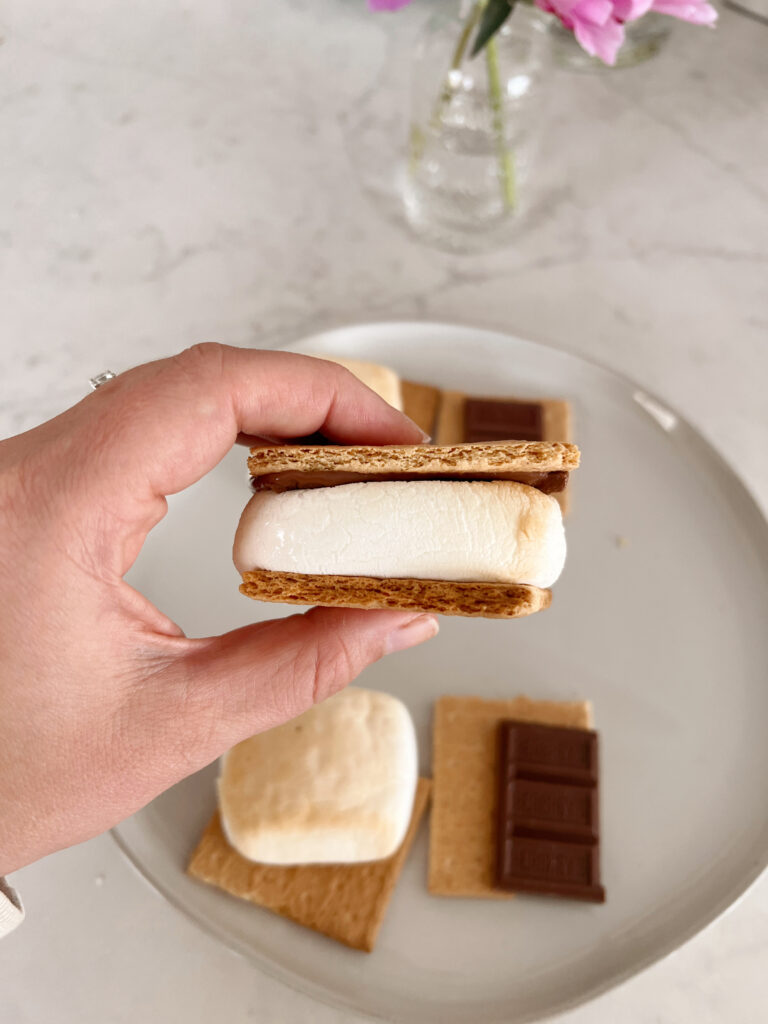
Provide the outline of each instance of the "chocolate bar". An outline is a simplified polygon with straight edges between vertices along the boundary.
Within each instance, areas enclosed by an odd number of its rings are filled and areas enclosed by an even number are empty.
[[[598,753],[597,734],[590,730],[564,728],[504,720],[499,727],[499,777],[496,881],[498,889],[551,895],[603,903],[606,893],[600,882],[599,859],[598,786]]]
[[[464,440],[468,442],[484,442],[511,439],[527,441],[543,441],[543,412],[541,403],[509,400],[490,400],[467,397],[464,404]]]

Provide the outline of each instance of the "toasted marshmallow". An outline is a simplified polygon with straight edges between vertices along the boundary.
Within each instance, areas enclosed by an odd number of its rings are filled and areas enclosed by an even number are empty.
[[[394,853],[404,838],[411,816],[417,779],[417,750],[414,726],[407,708],[392,695],[350,687],[286,724],[257,735],[237,745],[223,757],[218,787],[222,824],[230,844],[245,858],[269,864],[348,863],[381,859]]]
[[[336,363],[346,368],[352,373],[363,383],[396,409],[403,411],[402,389],[399,376],[391,368],[378,364],[361,360],[329,356],[324,358],[328,361]]]
[[[450,481],[430,480],[356,483],[315,489],[256,493],[244,510],[235,536],[233,558],[239,572],[257,569],[297,573],[482,582],[523,583],[547,589],[559,576],[565,563],[566,546],[561,511],[557,501],[532,487],[512,481]]]

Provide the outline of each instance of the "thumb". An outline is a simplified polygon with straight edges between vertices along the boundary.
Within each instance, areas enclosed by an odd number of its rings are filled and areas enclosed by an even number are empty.
[[[280,725],[340,690],[357,677],[364,668],[386,654],[412,647],[436,635],[439,627],[436,617],[430,614],[321,608],[314,608],[306,613],[249,626],[218,637],[187,642],[191,647],[164,670],[167,682],[161,689],[163,708],[154,714],[158,735],[165,737],[165,756],[169,756],[167,737],[174,734],[180,744],[178,765],[167,765],[177,779],[208,764],[234,744],[258,732]]]

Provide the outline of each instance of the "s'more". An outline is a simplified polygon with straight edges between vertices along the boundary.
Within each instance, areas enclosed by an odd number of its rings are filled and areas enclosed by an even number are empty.
[[[391,695],[350,686],[291,721],[242,741],[222,758],[218,782],[218,806],[186,867],[190,876],[363,952],[371,952],[428,802],[431,783],[418,775],[417,735],[408,708]]]
[[[442,446],[260,446],[251,449],[248,463],[254,493],[242,514],[234,541],[233,560],[242,577],[241,592],[253,599],[291,604],[412,610],[452,615],[510,618],[531,614],[550,605],[550,589],[564,568],[566,545],[561,509],[554,496],[567,485],[568,474],[579,466],[579,449],[570,443],[513,441]]]

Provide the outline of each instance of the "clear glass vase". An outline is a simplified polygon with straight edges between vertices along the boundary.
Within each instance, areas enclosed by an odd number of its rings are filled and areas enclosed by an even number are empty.
[[[469,56],[480,10],[479,4],[443,4],[423,27],[415,47],[412,66],[410,129],[407,158],[401,170],[402,196],[409,225],[420,237],[439,247],[458,252],[476,252],[510,244],[526,207],[526,189],[533,175],[547,93],[546,84],[551,61],[551,37],[546,23],[533,9],[519,4],[490,43],[475,57]]]
[[[633,67],[655,56],[665,44],[673,28],[673,18],[650,11],[638,20],[625,24],[625,41],[618,53],[615,65],[609,66],[599,59],[591,56],[580,47],[572,32],[564,27],[557,18],[547,15],[552,36],[554,60],[556,65],[571,70],[591,72],[609,72],[617,68]]]

